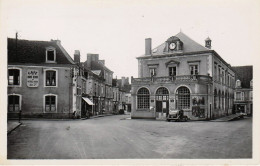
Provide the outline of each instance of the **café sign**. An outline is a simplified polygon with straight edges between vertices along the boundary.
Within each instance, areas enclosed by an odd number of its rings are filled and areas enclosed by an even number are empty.
[[[38,87],[39,83],[39,71],[37,70],[33,70],[29,69],[28,71],[27,69],[27,86],[30,87]]]

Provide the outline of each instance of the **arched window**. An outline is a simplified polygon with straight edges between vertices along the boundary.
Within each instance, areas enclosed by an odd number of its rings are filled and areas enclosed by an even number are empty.
[[[217,109],[217,90],[215,88],[214,93],[214,109]]]
[[[156,94],[156,100],[159,101],[165,101],[169,100],[169,93],[168,89],[164,87],[159,87],[161,88],[157,89]]]
[[[189,109],[190,107],[190,90],[186,87],[179,87],[176,92],[177,98],[177,108],[180,109]]]
[[[163,87],[159,87],[161,88],[157,89],[156,94],[161,95],[169,94],[168,90],[166,89],[168,88]]]
[[[137,108],[140,109],[149,109],[150,105],[150,94],[148,89],[146,88],[142,88],[138,90],[137,95]]]
[[[236,88],[239,87],[241,87],[241,82],[242,81],[238,80],[236,82]]]

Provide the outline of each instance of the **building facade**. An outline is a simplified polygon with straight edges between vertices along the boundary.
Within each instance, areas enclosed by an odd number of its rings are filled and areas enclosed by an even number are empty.
[[[191,119],[198,120],[211,119],[227,115],[232,113],[233,100],[234,96],[234,86],[235,74],[231,66],[220,57],[215,51],[211,49],[211,41],[208,37],[205,41],[205,47],[196,42],[183,33],[181,32],[176,35],[169,38],[159,46],[152,49],[152,43],[150,38],[145,40],[145,54],[137,58],[138,62],[138,78],[131,78],[131,85],[132,105],[131,118],[165,118],[167,115],[170,109],[183,109],[185,114]]]
[[[87,93],[91,98],[94,104],[94,112],[96,112],[96,114],[108,113],[112,113],[113,111],[113,92],[112,85],[113,71],[112,71],[105,66],[105,61],[103,60],[99,60],[99,55],[97,54],[87,54],[87,61],[81,64],[85,71],[89,71],[87,72],[83,72],[83,76],[88,78],[87,79],[87,85],[86,85],[88,90]]]
[[[17,118],[20,110],[22,113],[22,117],[51,118],[70,118],[77,110],[80,107],[78,102],[77,89],[78,80],[77,73],[78,69],[73,60],[62,46],[60,40],[44,41],[33,41],[8,38],[8,71],[7,75],[8,85],[8,118]]]
[[[234,103],[235,111],[238,112],[246,113],[248,115],[252,115],[253,113],[253,66],[233,66],[235,67],[231,67],[235,70],[236,74],[235,93],[234,98],[235,96]]]

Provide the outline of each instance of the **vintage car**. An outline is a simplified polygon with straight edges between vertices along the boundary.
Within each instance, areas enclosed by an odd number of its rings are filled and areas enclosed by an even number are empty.
[[[173,120],[176,121],[187,121],[190,119],[185,115],[183,115],[183,110],[179,110],[178,109],[174,110],[169,110],[169,113],[167,117],[167,121],[169,122]]]

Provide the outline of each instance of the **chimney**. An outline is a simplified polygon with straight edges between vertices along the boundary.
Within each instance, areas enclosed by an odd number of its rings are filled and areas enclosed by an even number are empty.
[[[123,87],[125,84],[125,77],[122,77],[121,80],[121,86]]]
[[[126,79],[125,84],[129,85],[129,77],[126,77]]]
[[[75,50],[74,55],[74,62],[76,63],[80,63],[80,51],[79,50]]]
[[[87,56],[87,67],[91,69],[91,65],[92,61],[94,61],[98,62],[99,58],[99,54],[94,54],[88,53]]]
[[[211,49],[211,39],[209,37],[205,39],[205,47]]]
[[[152,40],[151,38],[146,38],[145,41],[145,55],[151,55],[152,43],[151,44]]]

